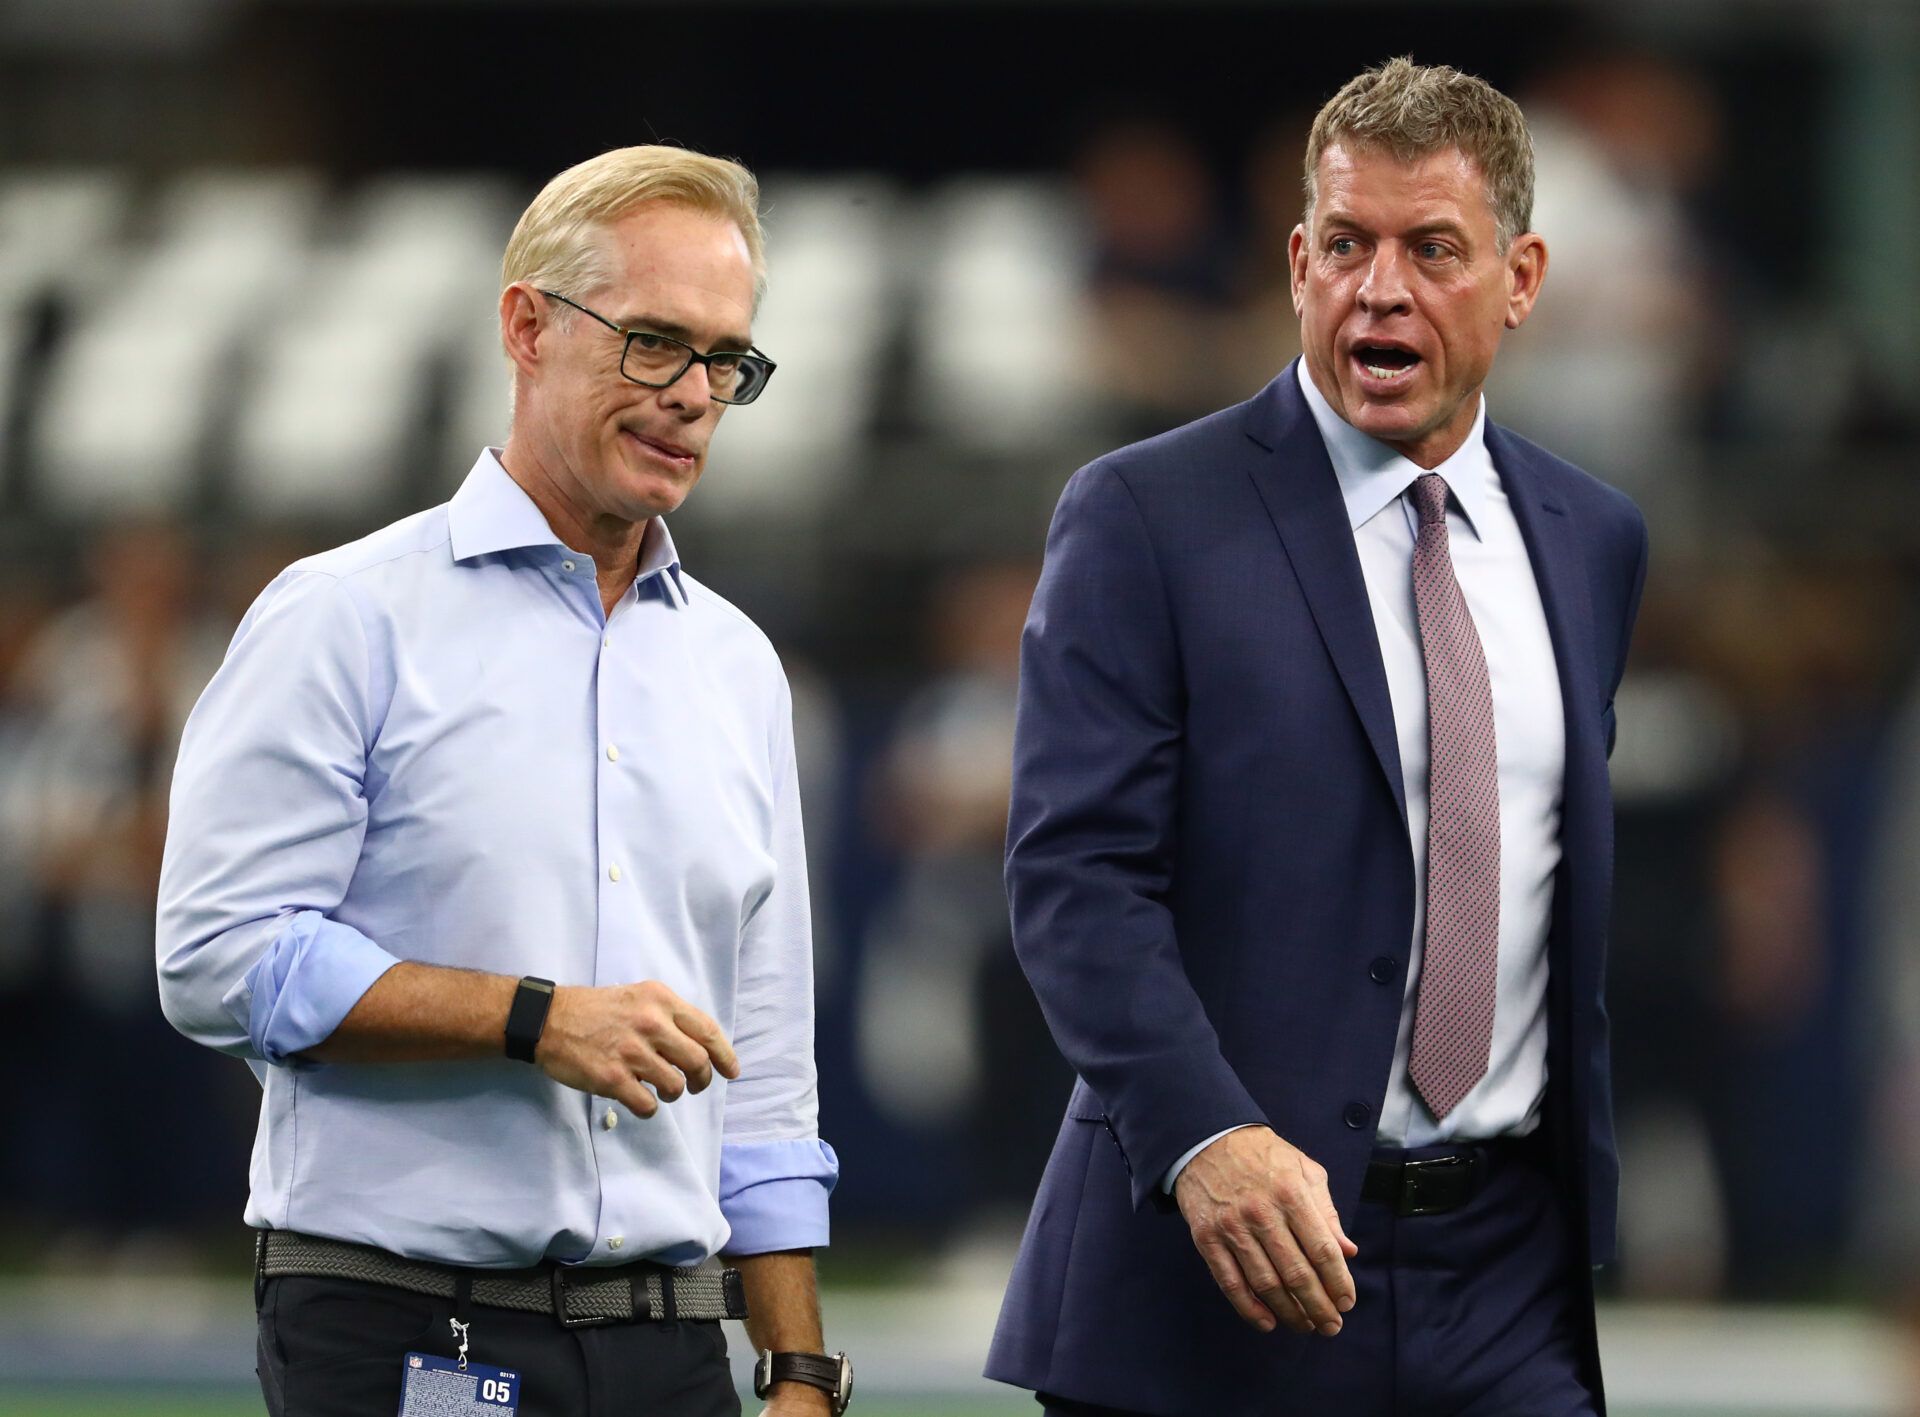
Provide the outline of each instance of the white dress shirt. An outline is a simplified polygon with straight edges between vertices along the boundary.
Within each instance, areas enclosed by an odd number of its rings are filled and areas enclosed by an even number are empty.
[[[1410,1082],[1408,1064],[1423,959],[1428,815],[1428,695],[1410,570],[1418,523],[1408,490],[1426,470],[1341,419],[1298,362],[1298,380],[1336,472],[1355,539],[1389,689],[1404,787],[1415,878],[1415,907],[1398,1038],[1376,1139],[1406,1147],[1529,1133],[1537,1126],[1546,1085],[1548,936],[1560,841],[1566,731],[1556,661],[1532,566],[1509,500],[1486,446],[1484,397],[1466,442],[1436,469],[1451,489],[1447,518],[1453,568],[1483,645],[1490,679],[1496,734],[1501,827],[1500,922],[1495,1014],[1487,1073],[1446,1118],[1435,1119]],[[1176,1161],[1166,1177],[1168,1190],[1185,1164],[1216,1137],[1207,1138]]]

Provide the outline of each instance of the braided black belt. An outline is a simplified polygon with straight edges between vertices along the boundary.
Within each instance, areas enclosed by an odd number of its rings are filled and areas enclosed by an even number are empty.
[[[374,1247],[279,1230],[261,1230],[256,1237],[256,1274],[259,1279],[294,1276],[348,1280],[380,1284],[434,1297],[454,1298],[464,1279],[475,1304],[553,1315],[567,1328],[644,1320],[746,1318],[746,1307],[741,1273],[712,1259],[693,1267],[675,1268],[642,1261],[616,1267],[568,1266],[550,1263],[528,1269],[500,1270],[460,1267],[402,1257]]]

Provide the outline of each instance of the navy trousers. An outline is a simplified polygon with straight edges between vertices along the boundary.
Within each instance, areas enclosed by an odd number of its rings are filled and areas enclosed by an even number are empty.
[[[642,1412],[691,1417],[739,1417],[740,1409],[727,1361],[725,1338],[718,1321],[637,1322],[566,1330],[549,1315],[475,1305],[469,1310],[471,1359],[518,1372],[522,1380],[521,1417],[631,1417]],[[270,1417],[389,1417],[399,1409],[404,1355],[411,1350],[451,1358],[457,1351],[448,1320],[453,1316],[453,1302],[357,1281],[286,1277],[266,1280],[258,1292],[258,1373]]]
[[[1271,1417],[1598,1417],[1598,1404],[1584,1376],[1591,1368],[1588,1284],[1570,1267],[1566,1225],[1551,1178],[1533,1147],[1501,1152],[1484,1187],[1467,1204],[1443,1214],[1400,1218],[1388,1204],[1362,1201],[1342,1221],[1360,1253],[1350,1264],[1358,1295],[1339,1336],[1313,1339],[1304,1360],[1290,1370],[1285,1390],[1272,1394]],[[1064,1417],[1131,1417],[1126,1412],[1039,1395],[1046,1412]],[[1456,1153],[1460,1148],[1441,1146],[1406,1150],[1380,1149],[1377,1157],[1422,1159]],[[1221,1322],[1238,1322],[1222,1300]]]

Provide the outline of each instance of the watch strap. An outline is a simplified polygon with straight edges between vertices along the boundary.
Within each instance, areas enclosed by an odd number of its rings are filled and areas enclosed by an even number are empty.
[[[512,1059],[532,1064],[550,1007],[555,986],[551,980],[528,976],[519,981],[510,1007],[505,1030],[505,1054]]]
[[[847,1362],[844,1353],[831,1355],[799,1352],[775,1352],[764,1355],[760,1372],[756,1373],[755,1396],[764,1400],[773,1385],[783,1381],[799,1382],[823,1390],[834,1400],[833,1411],[839,1413],[845,1410],[845,1390],[842,1384]]]

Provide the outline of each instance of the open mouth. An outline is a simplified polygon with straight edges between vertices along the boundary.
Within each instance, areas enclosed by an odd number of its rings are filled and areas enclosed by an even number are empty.
[[[1377,379],[1391,382],[1405,377],[1422,362],[1420,356],[1409,350],[1391,346],[1363,344],[1354,348],[1352,357],[1367,373]]]

